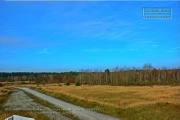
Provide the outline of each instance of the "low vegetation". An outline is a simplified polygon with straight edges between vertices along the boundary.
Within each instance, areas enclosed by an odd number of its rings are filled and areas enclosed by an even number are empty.
[[[101,86],[92,86],[84,85],[77,87],[75,85],[71,85],[71,87],[55,85],[48,85],[44,86],[41,86],[32,88],[34,89],[52,96],[62,100],[94,110],[107,114],[120,118],[127,119],[163,119],[180,119],[180,115],[178,114],[180,110],[180,92],[179,94],[180,89],[179,86],[150,86],[152,87],[146,86],[139,87],[137,86]]]
[[[76,83],[75,81],[75,86],[80,86],[81,84],[81,83],[77,81]]]
[[[68,81],[64,84],[67,86],[71,85],[70,84],[70,82]]]

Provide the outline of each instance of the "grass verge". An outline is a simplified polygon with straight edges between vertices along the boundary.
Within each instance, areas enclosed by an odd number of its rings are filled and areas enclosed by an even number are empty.
[[[161,120],[168,119],[180,119],[179,110],[180,112],[180,105],[170,103],[160,102],[155,103],[151,104],[135,106],[136,107],[131,107],[127,108],[110,106],[94,102],[91,102],[87,100],[83,100],[73,97],[60,93],[56,93],[44,90],[40,88],[36,87],[32,87],[32,89],[36,90],[42,93],[49,95],[67,102],[87,108],[98,111],[99,112],[107,114],[121,119],[130,120],[143,119],[150,120],[157,119]]]

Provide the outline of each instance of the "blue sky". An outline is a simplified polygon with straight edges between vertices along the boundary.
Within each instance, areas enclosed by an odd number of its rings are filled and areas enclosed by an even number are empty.
[[[0,3],[0,71],[9,72],[15,71],[34,72],[58,72],[85,69],[98,69],[113,68],[117,66],[123,67],[125,66],[130,67],[134,66],[137,67],[141,67],[146,63],[150,63],[157,68],[164,66],[171,68],[176,67],[174,68],[180,67],[180,13],[179,15],[180,7],[180,2],[175,1],[171,2],[126,2],[119,1],[117,2],[39,2],[5,2],[1,0]],[[146,7],[153,7],[162,8],[167,7],[172,9],[172,19],[143,19],[142,14],[142,8]]]

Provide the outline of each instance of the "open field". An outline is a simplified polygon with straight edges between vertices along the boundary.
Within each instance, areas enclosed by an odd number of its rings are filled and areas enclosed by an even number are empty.
[[[128,119],[164,119],[180,119],[179,110],[180,112],[180,87],[178,86],[151,86],[153,87],[145,86],[99,86],[87,86],[89,85],[76,86],[72,85],[68,86],[63,86],[65,85],[60,86],[56,84],[47,85],[49,84],[45,85],[39,85],[41,86],[34,88],[36,89],[47,94],[64,100],[75,104],[90,108],[95,109],[100,112],[101,112],[115,116],[119,118]]]
[[[148,104],[153,104],[159,102],[171,103],[176,104],[180,104],[180,88],[179,86],[175,86],[171,87],[172,86],[152,86],[154,87],[145,86],[141,87],[137,86],[131,86],[127,87],[121,86],[103,86],[99,85],[95,86],[87,86],[89,85],[78,86],[78,87],[73,85],[69,86],[48,85],[47,85],[43,86],[40,86],[41,89],[51,92],[58,93],[62,93],[66,95],[84,100],[112,106],[117,107],[122,107],[124,108],[131,107]]]
[[[180,112],[180,86],[124,86],[117,86],[99,85],[91,86],[87,85],[77,86],[73,85],[67,86],[60,84],[61,85],[55,84],[38,85],[32,84],[25,84],[17,86],[25,86],[30,87],[36,90],[65,101],[84,107],[93,109],[100,112],[114,116],[119,118],[131,120],[138,119],[180,119],[179,110]],[[0,87],[2,95],[2,91],[6,91],[10,90],[10,87]],[[27,112],[22,113],[22,115],[29,116]],[[5,98],[8,98],[8,93]],[[38,118],[38,116],[35,117]],[[18,85],[13,85],[16,86]],[[7,117],[7,112],[6,115]]]

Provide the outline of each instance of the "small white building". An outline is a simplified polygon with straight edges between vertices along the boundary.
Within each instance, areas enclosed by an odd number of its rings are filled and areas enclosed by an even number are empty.
[[[36,120],[34,118],[30,118],[16,115],[14,115],[5,119],[6,120]]]

